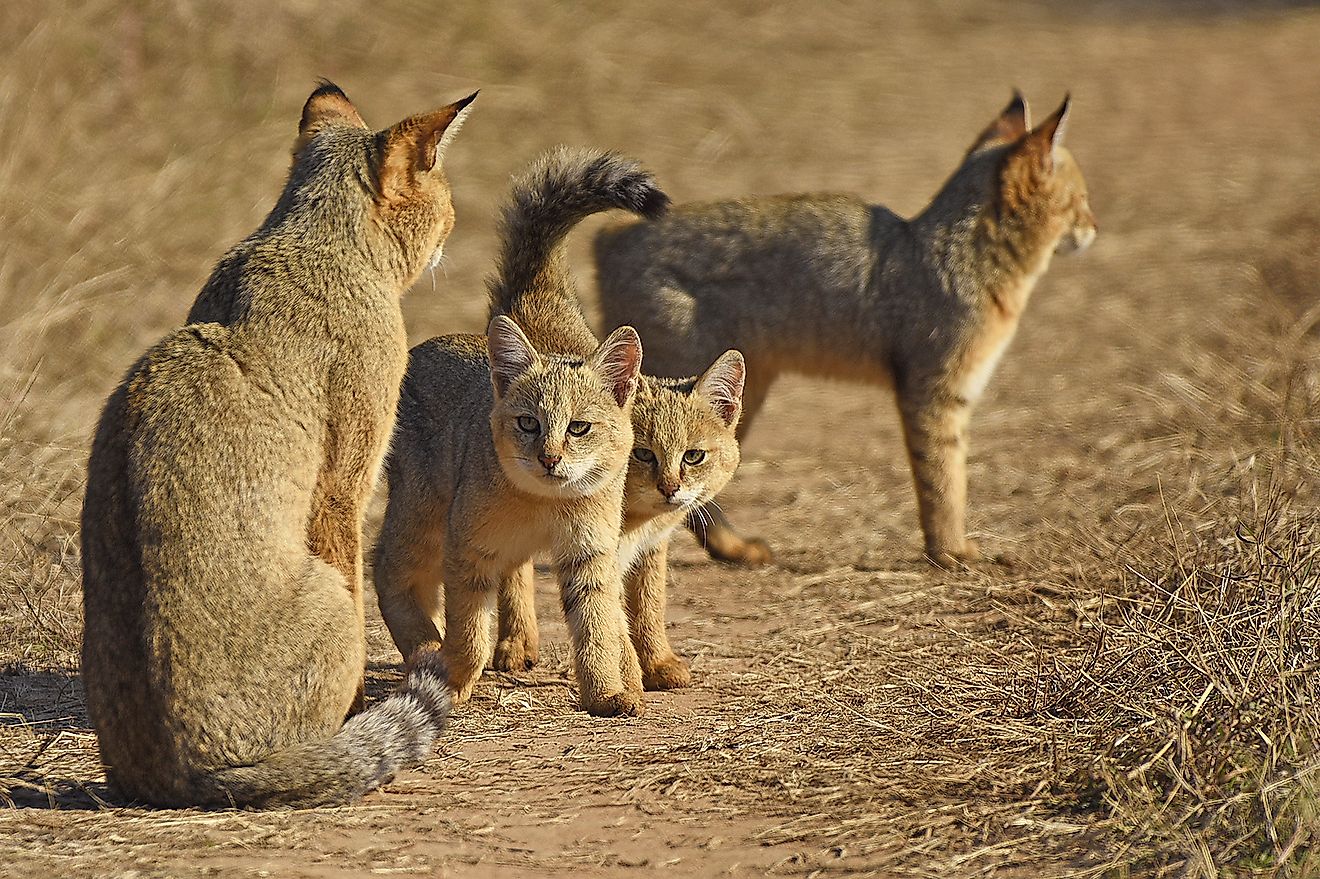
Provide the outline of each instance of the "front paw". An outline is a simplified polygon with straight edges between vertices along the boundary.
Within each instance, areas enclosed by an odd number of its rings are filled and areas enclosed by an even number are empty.
[[[658,691],[685,688],[691,685],[692,677],[687,664],[678,656],[672,654],[643,668],[643,683],[646,691]]]
[[[448,685],[452,694],[451,699],[451,705],[458,705],[468,702],[480,677],[479,673],[466,673],[453,671],[451,666],[448,675]]]
[[[643,695],[639,692],[623,692],[590,700],[584,699],[584,708],[589,714],[599,717],[636,717],[642,715],[644,708]]]
[[[534,636],[523,634],[516,634],[500,639],[496,645],[492,664],[495,670],[503,672],[513,672],[529,670],[539,662],[539,640]]]
[[[927,546],[925,555],[928,561],[935,566],[949,570],[959,570],[982,560],[982,555],[976,544],[970,540],[965,540],[961,547],[954,548],[938,546]]]

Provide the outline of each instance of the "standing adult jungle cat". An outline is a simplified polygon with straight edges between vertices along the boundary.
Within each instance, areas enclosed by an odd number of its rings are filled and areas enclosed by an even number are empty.
[[[110,780],[127,796],[162,805],[313,805],[349,801],[425,755],[444,722],[449,705],[443,670],[434,654],[415,655],[401,692],[346,721],[364,669],[359,545],[362,516],[388,440],[407,354],[399,297],[439,253],[455,219],[440,157],[462,121],[471,97],[373,133],[340,89],[326,82],[305,103],[286,187],[261,227],[222,258],[193,309],[193,323],[167,336],[140,359],[108,400],[93,441],[82,521],[85,627],[82,666],[89,710]]]
[[[1031,130],[1023,97],[1018,95],[973,143],[960,165],[924,211],[909,221],[845,195],[805,195],[741,200],[676,208],[662,221],[602,231],[596,242],[602,309],[607,327],[628,320],[648,339],[648,367],[662,374],[683,375],[725,347],[736,345],[747,356],[749,376],[740,435],[744,434],[778,373],[791,371],[884,383],[895,390],[914,479],[927,556],[940,566],[977,559],[978,551],[965,535],[967,421],[971,410],[1013,334],[1032,291],[1054,253],[1081,251],[1096,237],[1096,226],[1079,166],[1061,143],[1069,100],[1038,127]],[[764,542],[739,538],[717,508],[708,506],[702,521],[688,520],[715,557],[755,564],[770,558]]]
[[[732,476],[740,459],[735,430],[741,406],[745,364],[739,351],[726,351],[697,378],[669,379],[642,375],[632,409],[634,447],[628,473],[620,548],[629,628],[647,690],[679,688],[691,682],[688,668],[672,649],[665,630],[667,550],[670,535],[698,506],[711,500]],[[514,183],[510,201],[504,210],[499,267],[490,282],[493,313],[510,315],[540,349],[585,356],[598,344],[582,314],[566,259],[565,237],[583,217],[622,206],[654,219],[669,204],[652,179],[636,162],[598,151],[560,147],[544,156]],[[530,562],[519,577],[508,580],[499,597],[499,636],[493,664],[502,671],[526,668],[537,660],[538,642]]]
[[[636,715],[642,711],[642,676],[623,612],[618,554],[625,479],[632,442],[631,413],[642,356],[641,340],[625,326],[580,358],[538,350],[508,316],[493,317],[486,336],[456,335],[433,338],[412,349],[399,406],[398,426],[387,465],[389,496],[373,570],[382,615],[403,656],[439,642],[456,702],[466,701],[491,655],[490,618],[496,599],[536,553],[550,553],[559,579],[563,609],[571,633],[581,706],[595,716]],[[438,624],[441,589],[444,597],[443,628]]]

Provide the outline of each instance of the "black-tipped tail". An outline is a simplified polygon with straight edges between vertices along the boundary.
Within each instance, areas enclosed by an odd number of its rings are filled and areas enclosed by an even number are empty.
[[[192,804],[212,806],[285,807],[310,807],[349,803],[392,778],[398,771],[424,760],[447,720],[451,700],[446,675],[436,653],[416,656],[399,691],[352,718],[329,740],[299,744],[282,750],[251,766],[225,768],[193,780]]]
[[[523,298],[535,296],[563,298],[573,294],[563,255],[564,239],[576,224],[589,215],[611,209],[622,209],[652,219],[662,216],[671,202],[652,176],[634,160],[607,151],[561,147],[550,150],[514,181],[511,196],[502,216],[502,242],[495,276],[489,281],[492,314],[511,314],[535,338],[537,328],[525,326],[528,317],[519,312],[542,315],[545,303],[525,309]],[[571,319],[582,323],[580,312],[573,302]]]

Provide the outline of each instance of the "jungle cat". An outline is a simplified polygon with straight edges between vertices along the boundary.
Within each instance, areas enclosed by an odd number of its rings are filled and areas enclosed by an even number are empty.
[[[285,190],[261,227],[222,258],[198,300],[193,323],[166,336],[134,365],[105,405],[93,442],[82,520],[85,619],[82,665],[88,708],[110,781],[127,797],[164,806],[306,806],[348,802],[425,756],[444,723],[449,704],[444,672],[435,653],[415,654],[401,691],[346,721],[365,668],[359,548],[362,518],[390,433],[407,353],[399,297],[438,255],[455,219],[440,160],[473,98],[372,132],[340,88],[325,82],[305,102]]]
[[[629,631],[641,665],[645,690],[685,687],[692,680],[687,665],[672,649],[665,630],[667,550],[671,532],[729,481],[740,460],[735,430],[741,408],[744,368],[741,353],[727,350],[695,378],[676,379],[641,376],[632,411],[634,446],[628,472],[620,550]],[[585,357],[598,343],[581,311],[566,256],[565,237],[586,215],[621,207],[654,220],[668,207],[668,199],[638,163],[611,153],[561,147],[543,156],[515,181],[502,220],[502,249],[490,285],[493,313],[510,315],[539,348]],[[506,671],[530,667],[538,658],[537,624],[534,610],[532,569],[528,564],[517,578],[509,578],[499,596],[499,635],[493,666]]]
[[[967,426],[970,412],[1016,328],[1032,291],[1054,254],[1084,250],[1098,231],[1078,164],[1061,144],[1069,100],[1039,126],[1030,128],[1025,100],[1018,94],[973,143],[957,169],[923,211],[909,221],[848,195],[795,195],[680,206],[656,223],[638,223],[602,230],[594,243],[605,326],[630,321],[648,341],[648,370],[665,375],[685,375],[719,351],[734,345],[746,355],[749,375],[739,436],[744,437],[777,375],[789,371],[885,384],[894,390],[915,484],[927,558],[941,566],[975,560],[980,554],[965,533]],[[754,565],[771,557],[763,541],[739,537],[717,507],[709,505],[688,522],[715,557]]]
[[[456,702],[466,701],[491,655],[491,617],[498,596],[538,552],[550,555],[559,579],[562,605],[571,635],[581,708],[597,716],[638,715],[643,709],[641,669],[630,641],[622,603],[619,540],[627,463],[634,443],[630,417],[643,353],[639,337],[625,326],[579,357],[538,350],[507,315],[495,315],[485,336],[455,335],[434,338],[412,349],[399,403],[398,425],[386,467],[389,496],[373,568],[381,613],[402,655],[439,644]]]

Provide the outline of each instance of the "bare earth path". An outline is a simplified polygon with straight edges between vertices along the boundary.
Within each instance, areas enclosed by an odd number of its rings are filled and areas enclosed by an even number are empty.
[[[1315,303],[1320,191],[1320,11],[1290,3],[1234,14],[1213,3],[1101,3],[1081,14],[1066,3],[891,3],[501,5],[451,9],[394,1],[371,13],[232,3],[213,13],[184,4],[144,23],[115,4],[90,3],[86,20],[57,20],[24,2],[0,17],[15,46],[2,87],[10,122],[0,122],[0,196],[21,191],[23,162],[49,176],[46,194],[0,211],[24,294],[0,292],[4,322],[38,310],[30,335],[7,335],[0,433],[19,442],[8,470],[0,675],[0,786],[19,806],[0,810],[0,876],[626,876],[666,869],[679,875],[1066,876],[1121,858],[1127,830],[1079,773],[1122,736],[1069,698],[1084,682],[1086,621],[1106,590],[1172,533],[1200,533],[1241,498],[1222,487],[1257,478],[1256,457],[1228,426],[1246,424],[1271,442],[1258,400],[1273,399],[1268,358],[1296,341],[1289,328]],[[599,721],[574,709],[566,637],[550,581],[541,573],[542,666],[527,675],[487,675],[432,759],[351,808],[277,813],[152,812],[117,804],[102,784],[77,682],[77,506],[85,445],[99,402],[139,350],[179,320],[212,259],[258,220],[277,184],[297,104],[316,75],[338,78],[374,121],[482,86],[481,106],[452,153],[459,217],[446,272],[412,292],[406,306],[413,340],[481,325],[481,280],[493,250],[491,213],[514,169],[557,141],[617,148],[645,159],[678,200],[791,190],[851,190],[907,213],[918,210],[1016,84],[1042,115],[1070,88],[1076,102],[1068,139],[1089,180],[1101,233],[1091,253],[1054,263],[972,423],[970,528],[983,547],[1014,562],[960,573],[936,572],[920,561],[914,502],[890,401],[880,390],[789,379],[774,389],[723,503],[744,531],[762,535],[778,550],[775,564],[753,572],[713,564],[684,536],[674,550],[670,635],[696,675],[691,690],[649,696],[644,718]],[[397,681],[397,655],[372,607],[370,689],[379,696]],[[60,169],[87,152],[102,155],[118,185]],[[88,39],[105,79],[56,67]],[[46,156],[40,131],[63,108],[71,117]],[[589,295],[589,263],[581,234],[574,261]]]

